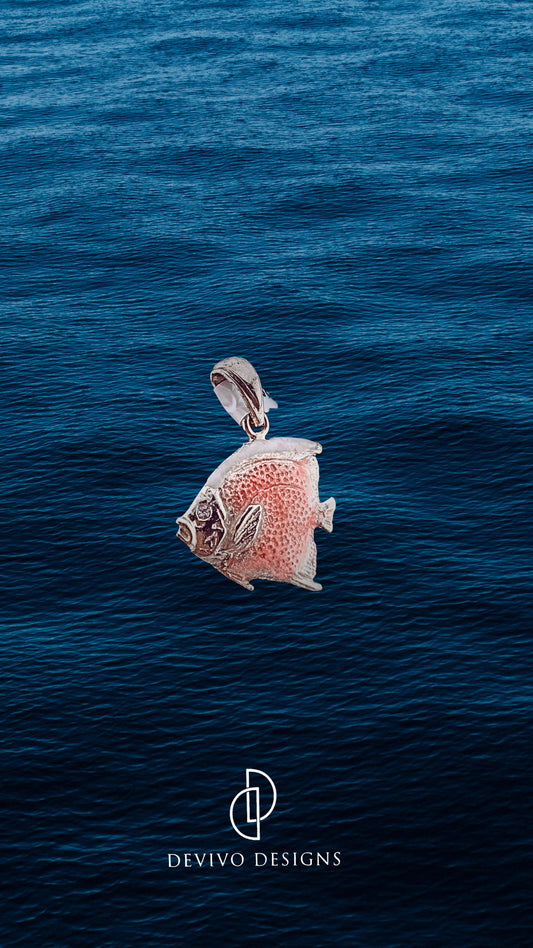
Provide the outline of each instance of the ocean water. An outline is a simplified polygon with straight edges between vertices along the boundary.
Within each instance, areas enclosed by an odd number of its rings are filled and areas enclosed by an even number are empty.
[[[143,0],[1,1],[0,6],[0,186],[2,596],[0,649],[2,778],[0,835],[6,872],[0,928],[1,945],[89,948],[279,944],[305,948],[520,948],[531,944],[532,662],[531,658],[532,342],[532,2],[528,0],[291,0]],[[271,413],[271,433],[320,440],[320,497],[337,497],[334,533],[317,533],[319,593],[259,580],[250,594],[193,556],[175,537],[176,523],[216,467],[245,437],[214,398],[208,376],[214,362],[233,354],[250,359],[280,407]],[[255,844],[237,836],[229,821],[229,804],[245,784],[245,768],[259,768],[276,782],[278,802]],[[256,852],[340,853],[339,866],[253,866]],[[167,853],[243,853],[245,865],[169,869]]]

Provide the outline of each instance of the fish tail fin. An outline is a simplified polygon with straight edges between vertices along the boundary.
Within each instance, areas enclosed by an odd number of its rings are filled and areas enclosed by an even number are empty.
[[[331,533],[333,529],[333,516],[336,506],[335,498],[331,497],[327,501],[318,504],[318,525],[326,531]]]

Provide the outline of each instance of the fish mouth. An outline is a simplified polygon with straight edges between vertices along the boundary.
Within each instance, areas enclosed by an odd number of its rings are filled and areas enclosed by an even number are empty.
[[[179,539],[183,541],[187,546],[192,547],[194,540],[193,534],[191,529],[188,523],[186,523],[184,519],[178,518],[176,522],[179,528],[176,535]]]

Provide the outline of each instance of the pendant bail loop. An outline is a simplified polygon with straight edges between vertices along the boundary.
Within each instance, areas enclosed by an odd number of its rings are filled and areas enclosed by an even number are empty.
[[[224,408],[237,423],[243,427],[250,440],[265,439],[269,426],[266,414],[271,407],[277,407],[277,403],[264,391],[258,374],[250,362],[241,357],[229,357],[218,362],[213,368],[210,375],[215,394]]]

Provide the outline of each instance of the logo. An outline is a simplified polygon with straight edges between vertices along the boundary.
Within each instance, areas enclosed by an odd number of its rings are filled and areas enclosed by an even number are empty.
[[[216,852],[203,850],[196,852],[171,852],[167,854],[168,868],[173,870],[202,869],[214,870],[233,867],[257,870],[268,869],[290,870],[291,868],[320,869],[324,868],[333,870],[341,866],[342,852],[330,850],[280,851],[263,852],[253,846],[253,851],[241,852]],[[277,789],[271,777],[260,769],[245,769],[245,787],[235,795],[229,806],[229,815],[231,824],[235,832],[244,839],[255,842],[261,839],[261,825],[273,812],[277,803]]]
[[[256,841],[261,839],[261,823],[269,817],[275,808],[277,800],[277,792],[275,784],[269,776],[263,771],[254,769],[246,769],[246,787],[238,792],[231,802],[229,813],[231,824],[236,833],[246,839]],[[261,793],[260,786],[251,784],[251,775],[261,776],[268,784],[270,788],[268,795],[272,800],[269,809],[262,813],[261,808]],[[253,825],[254,830],[250,829],[249,834],[236,826],[238,821],[242,825]],[[237,823],[235,818],[235,806],[244,798],[243,802],[237,808]],[[254,776],[254,782],[257,784],[257,778]]]

